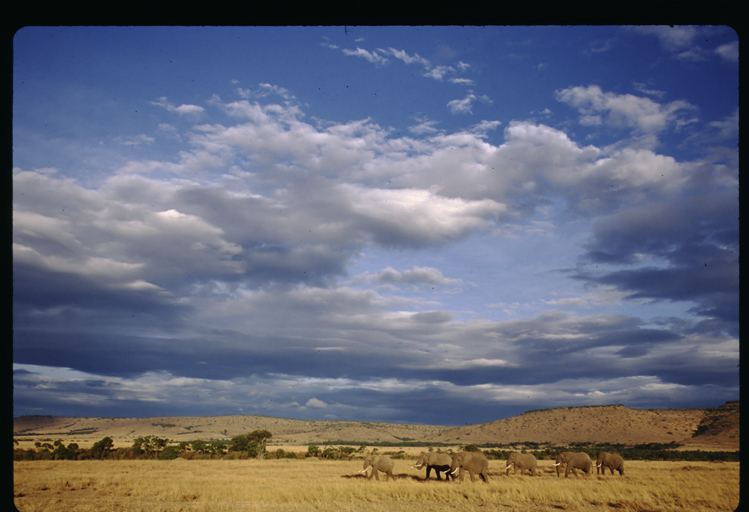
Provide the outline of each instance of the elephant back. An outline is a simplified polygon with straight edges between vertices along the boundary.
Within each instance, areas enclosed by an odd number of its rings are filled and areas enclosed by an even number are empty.
[[[452,458],[449,454],[443,453],[434,453],[430,456],[428,464],[434,466],[451,466],[452,462]]]
[[[377,467],[379,470],[384,471],[391,470],[394,465],[394,461],[387,455],[381,455]]]

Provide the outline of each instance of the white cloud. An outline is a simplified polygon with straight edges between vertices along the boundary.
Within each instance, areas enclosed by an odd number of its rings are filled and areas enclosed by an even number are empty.
[[[739,54],[739,46],[738,41],[734,41],[734,42],[721,45],[714,51],[724,59],[731,62],[738,62]]]
[[[417,53],[412,56],[408,55],[405,50],[397,50],[391,47],[387,51],[380,49],[381,53],[388,53],[388,52],[405,63],[408,64],[414,64],[414,63],[423,65],[425,67],[429,67],[430,63],[427,59],[420,57]]]
[[[567,88],[556,92],[556,99],[577,108],[581,114],[580,123],[586,125],[598,124],[604,122],[611,127],[633,128],[640,132],[656,134],[670,127],[680,128],[683,124],[693,122],[695,118],[684,118],[685,114],[697,108],[682,99],[665,104],[658,103],[650,99],[627,94],[604,93],[597,85],[584,87],[580,86]]]
[[[494,130],[500,125],[503,124],[499,121],[495,120],[493,121],[483,120],[478,124],[471,126],[469,130],[473,133],[484,135],[487,131]]]
[[[698,27],[690,26],[642,26],[638,27],[631,27],[636,31],[644,34],[648,34],[657,36],[663,48],[669,51],[674,52],[679,51],[690,46],[698,32]]]
[[[361,48],[357,47],[357,49],[355,50],[344,49],[342,50],[345,55],[351,56],[355,56],[364,58],[370,62],[376,64],[377,66],[381,66],[387,63],[388,59],[378,54],[376,50],[371,52]]]
[[[205,110],[204,108],[196,105],[184,104],[176,106],[172,103],[168,101],[166,97],[162,97],[157,101],[149,102],[153,105],[160,106],[168,111],[176,113],[182,115],[195,115],[202,114]]]
[[[448,80],[452,83],[463,85],[475,85],[475,83],[473,80],[465,78],[451,78]]]
[[[137,146],[143,144],[150,144],[156,141],[154,138],[143,134],[141,134],[136,136],[127,138],[119,137],[117,139],[121,144],[126,145]]]
[[[473,103],[477,100],[487,103],[493,103],[486,95],[476,96],[470,89],[465,98],[448,102],[447,106],[453,114],[473,114],[472,109]]]
[[[639,82],[633,82],[633,85],[636,90],[641,93],[657,97],[659,98],[665,96],[665,91],[650,89],[647,86],[647,84]]]
[[[327,404],[321,400],[320,400],[316,398],[311,398],[305,403],[305,407],[318,408],[326,408]]]
[[[432,134],[442,132],[435,127],[439,122],[439,121],[423,119],[424,118],[415,118],[420,124],[408,127],[409,131],[417,135]]]
[[[450,66],[435,66],[424,73],[424,76],[435,79],[440,81],[449,73],[455,72],[454,68]]]

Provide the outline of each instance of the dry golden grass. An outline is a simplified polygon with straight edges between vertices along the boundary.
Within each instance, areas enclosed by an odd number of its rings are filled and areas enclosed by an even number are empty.
[[[105,510],[144,511],[341,511],[370,510],[391,512],[453,510],[521,510],[533,512],[618,510],[623,511],[734,511],[739,504],[739,463],[626,462],[626,475],[557,478],[550,461],[541,461],[541,476],[504,475],[504,461],[490,461],[491,482],[453,482],[423,481],[426,472],[411,468],[413,460],[396,460],[394,481],[368,479],[358,474],[362,461],[289,460],[177,460],[170,461],[35,461],[14,463],[14,497],[17,508],[23,512],[56,510],[88,512]]]

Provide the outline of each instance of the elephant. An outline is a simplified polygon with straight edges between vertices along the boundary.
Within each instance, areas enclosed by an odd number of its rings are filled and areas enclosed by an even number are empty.
[[[607,467],[610,469],[612,475],[614,474],[614,470],[618,471],[620,475],[624,476],[624,471],[623,458],[617,453],[599,452],[597,456],[596,467],[597,465],[597,472],[604,474]]]
[[[453,457],[450,471],[454,478],[455,473],[460,469],[460,480],[463,481],[464,471],[468,471],[471,477],[471,481],[475,481],[475,474],[478,474],[485,482],[489,482],[488,471],[488,461],[485,455],[481,452],[458,452]]]
[[[568,477],[570,471],[572,471],[575,476],[577,476],[576,469],[582,469],[589,476],[591,473],[593,463],[588,454],[584,452],[561,452],[556,459],[556,464],[557,476],[559,476],[559,466],[562,464],[566,464],[565,477]]]
[[[449,454],[445,453],[425,452],[421,452],[417,461],[413,467],[419,469],[423,468],[426,464],[426,479],[428,480],[432,469],[434,469],[438,480],[441,480],[440,472],[445,472],[446,478],[449,482],[451,476],[454,480],[454,476],[450,472],[452,461],[452,459]]]
[[[364,460],[362,473],[366,474],[367,469],[371,466],[372,471],[367,479],[371,479],[373,475],[378,481],[379,479],[378,471],[386,473],[386,481],[394,477],[392,472],[394,464],[393,460],[387,455],[368,454]]]
[[[514,466],[514,475],[519,468],[522,475],[525,470],[529,470],[530,474],[534,476],[536,475],[537,464],[537,460],[533,454],[525,453],[509,453],[506,463],[506,472],[508,475],[510,467]]]

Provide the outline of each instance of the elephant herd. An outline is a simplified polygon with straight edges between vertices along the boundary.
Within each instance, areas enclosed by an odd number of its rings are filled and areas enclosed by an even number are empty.
[[[456,453],[451,457],[449,454],[440,452],[422,452],[417,461],[412,467],[418,469],[426,468],[426,479],[429,479],[431,471],[435,472],[437,479],[441,480],[440,473],[444,473],[446,480],[455,479],[455,475],[459,474],[461,482],[466,472],[470,475],[471,481],[475,481],[475,477],[479,476],[483,481],[488,482],[488,460],[482,452],[463,451]],[[584,452],[568,452],[561,452],[557,457],[554,465],[558,478],[560,474],[560,468],[564,465],[566,478],[571,471],[577,477],[576,469],[580,469],[587,475],[591,474],[594,463],[588,454]],[[366,474],[368,469],[373,468],[367,479],[374,477],[379,481],[379,472],[385,473],[387,481],[393,477],[393,470],[394,462],[388,455],[369,454],[364,458],[363,470],[359,472]],[[511,453],[507,459],[505,469],[507,474],[513,468],[513,474],[517,474],[518,468],[522,474],[527,471],[531,475],[537,475],[537,459],[532,454],[524,453]],[[623,458],[619,455],[606,452],[600,452],[595,463],[598,473],[604,473],[607,467],[613,476],[615,470],[624,475]]]

